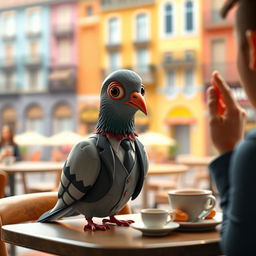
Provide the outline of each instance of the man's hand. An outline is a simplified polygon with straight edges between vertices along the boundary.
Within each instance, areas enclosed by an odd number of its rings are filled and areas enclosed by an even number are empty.
[[[212,85],[216,86],[217,86],[222,96],[225,106],[225,112],[221,115],[218,114],[218,99],[216,93],[216,91],[213,86],[208,89],[208,99],[209,119],[210,133],[213,143],[216,148],[221,154],[229,151],[234,149],[235,145],[243,138],[245,121],[246,121],[246,114],[245,110],[241,108],[235,100],[232,94],[231,90],[223,79],[218,73],[219,72],[214,72],[212,76]]]

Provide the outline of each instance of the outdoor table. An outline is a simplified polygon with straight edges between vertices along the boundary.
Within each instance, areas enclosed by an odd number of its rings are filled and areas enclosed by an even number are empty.
[[[38,173],[53,172],[58,172],[62,170],[63,164],[62,162],[49,162],[45,161],[35,162],[24,161],[20,161],[14,163],[10,165],[0,164],[0,170],[4,171],[8,174],[9,178],[10,195],[15,195],[15,175],[19,173],[22,174],[29,173],[33,173],[40,172]]]
[[[188,166],[181,164],[149,164],[149,168],[148,175],[146,176],[163,175],[169,175],[182,174],[189,170]],[[147,176],[144,182],[142,193],[142,206],[143,208],[147,208],[148,206],[148,183]]]
[[[210,163],[214,158],[214,156],[201,156],[185,155],[181,155],[177,158],[176,162],[180,164],[184,164],[190,167],[191,168],[197,168],[199,171],[204,170],[207,168]],[[209,189],[210,189],[215,193],[216,193],[216,189],[215,189],[211,175],[209,175]]]
[[[170,233],[169,235],[161,237],[152,237],[142,236],[141,232],[130,227],[119,227],[114,225],[107,231],[84,231],[85,219],[80,216],[73,218],[67,218],[51,223],[31,223],[8,225],[2,226],[2,240],[15,245],[64,256],[68,256],[72,255],[81,256],[87,255],[94,256],[147,256],[192,255],[201,256],[220,255],[219,242],[220,238],[218,228],[211,231],[197,232],[181,232],[177,230]],[[123,219],[132,219],[136,221],[140,221],[140,214],[131,214],[127,215],[119,215],[118,218]],[[94,221],[99,224],[101,223],[101,218],[94,218]]]

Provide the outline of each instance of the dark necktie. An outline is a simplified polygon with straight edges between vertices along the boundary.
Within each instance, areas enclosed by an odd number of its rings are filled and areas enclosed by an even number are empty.
[[[131,150],[132,152],[132,147],[131,142],[127,139],[123,140],[122,140],[120,144],[121,146],[124,150],[125,151],[123,164],[125,168],[126,168],[129,173],[130,173],[132,169],[135,162],[132,155]]]

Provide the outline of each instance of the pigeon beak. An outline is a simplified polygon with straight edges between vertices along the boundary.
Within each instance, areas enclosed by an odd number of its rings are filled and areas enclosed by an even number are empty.
[[[144,98],[141,93],[136,92],[132,92],[130,95],[130,99],[129,100],[124,102],[124,104],[127,104],[135,108],[141,110],[146,116],[147,114],[146,103]]]

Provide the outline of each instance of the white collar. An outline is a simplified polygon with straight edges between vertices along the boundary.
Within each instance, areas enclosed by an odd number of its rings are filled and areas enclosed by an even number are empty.
[[[111,145],[115,152],[119,152],[120,144],[122,140],[118,140],[112,137],[107,139],[109,140],[109,141]],[[133,151],[135,151],[135,145],[133,141],[131,141],[131,143]]]

